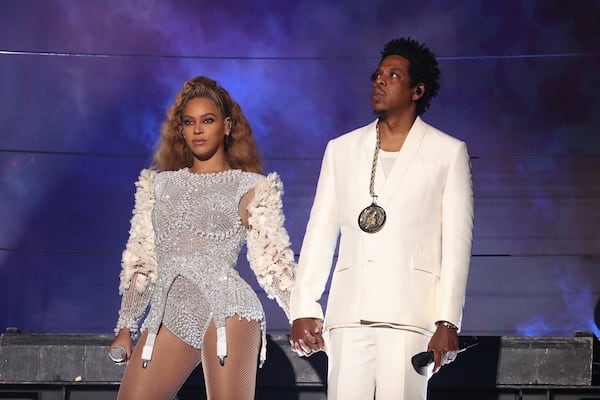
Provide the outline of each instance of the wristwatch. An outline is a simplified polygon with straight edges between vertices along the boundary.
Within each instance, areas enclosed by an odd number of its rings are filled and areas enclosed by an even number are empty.
[[[440,324],[441,324],[445,327],[449,329],[459,330],[458,329],[458,327],[451,323],[447,321],[441,320],[442,321],[437,321],[435,324],[436,326]]]

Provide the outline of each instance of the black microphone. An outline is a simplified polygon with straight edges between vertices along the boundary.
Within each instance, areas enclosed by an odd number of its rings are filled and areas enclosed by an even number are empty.
[[[422,352],[415,355],[411,358],[411,362],[415,370],[421,375],[427,375],[427,369],[428,365],[434,361],[434,354],[432,350],[427,352]]]
[[[415,355],[411,358],[411,363],[418,374],[425,376],[427,375],[427,369],[430,364],[434,361],[434,354],[432,350],[427,352],[422,352]],[[457,354],[461,353],[466,350],[479,344],[476,342],[460,349],[455,353]]]

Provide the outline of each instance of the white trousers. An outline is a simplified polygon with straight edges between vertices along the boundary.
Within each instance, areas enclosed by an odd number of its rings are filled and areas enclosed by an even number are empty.
[[[426,350],[430,337],[416,332],[385,327],[361,327],[337,328],[330,330],[328,348],[328,400],[426,400],[428,376],[419,375],[412,366],[411,359],[413,355]]]

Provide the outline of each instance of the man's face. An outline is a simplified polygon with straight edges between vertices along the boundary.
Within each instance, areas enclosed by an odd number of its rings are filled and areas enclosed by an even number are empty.
[[[394,112],[395,111],[405,111],[415,106],[413,95],[414,88],[411,88],[410,83],[409,69],[410,63],[406,58],[395,55],[391,55],[384,58],[377,69],[372,76],[373,84],[371,100],[374,112],[378,114]]]

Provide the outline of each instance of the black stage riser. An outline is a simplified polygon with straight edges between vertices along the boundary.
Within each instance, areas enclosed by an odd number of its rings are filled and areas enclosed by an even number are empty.
[[[574,337],[461,337],[461,346],[478,343],[459,355],[456,362],[444,368],[430,380],[429,400],[535,400],[539,399],[568,400],[600,399],[597,375],[598,341],[593,335],[579,333]],[[0,336],[0,399],[74,400],[78,399],[95,400],[114,399],[124,368],[115,365],[106,356],[106,348],[114,337],[109,334],[37,334],[7,333]],[[268,360],[258,375],[257,399],[325,400],[327,359],[323,352],[307,359],[298,357],[290,351],[287,334],[272,334],[267,337]],[[198,399],[198,394],[203,392],[202,372],[200,366],[190,377],[178,395],[178,400]]]

